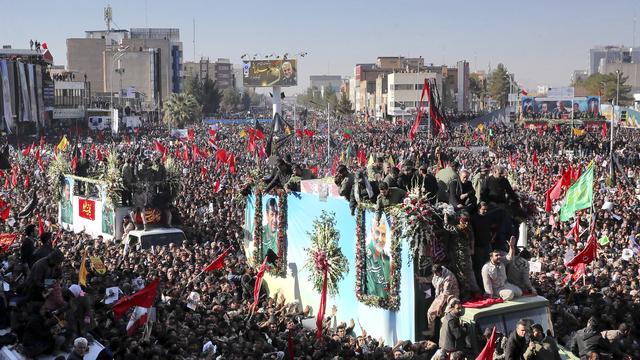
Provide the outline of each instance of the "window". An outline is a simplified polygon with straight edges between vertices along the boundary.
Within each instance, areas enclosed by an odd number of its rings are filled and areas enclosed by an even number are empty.
[[[411,84],[395,84],[393,88],[395,89],[393,90],[413,90],[413,85]]]

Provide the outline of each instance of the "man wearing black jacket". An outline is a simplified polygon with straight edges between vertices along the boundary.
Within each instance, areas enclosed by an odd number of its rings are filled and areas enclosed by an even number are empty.
[[[505,360],[524,360],[524,354],[527,349],[528,343],[526,336],[527,328],[526,323],[521,319],[516,325],[516,329],[512,332],[507,341],[505,353]]]
[[[581,360],[589,359],[589,354],[593,352],[600,354],[607,351],[609,349],[609,345],[598,330],[598,320],[594,317],[590,317],[586,327],[577,331],[571,343],[571,350],[574,355],[579,356]]]

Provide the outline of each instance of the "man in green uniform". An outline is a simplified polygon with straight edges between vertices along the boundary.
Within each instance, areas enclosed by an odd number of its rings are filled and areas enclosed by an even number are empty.
[[[266,205],[266,217],[267,223],[263,226],[262,235],[262,244],[261,255],[262,259],[267,255],[269,248],[276,254],[278,254],[277,236],[278,228],[277,230],[278,215],[277,202],[275,198],[270,198]]]
[[[70,180],[65,179],[63,185],[61,201],[61,222],[68,224],[73,224],[73,210],[71,198],[71,187]]]
[[[406,191],[399,188],[394,187],[390,187],[386,182],[380,182],[379,187],[380,194],[377,199],[377,204],[376,221],[379,222],[383,212],[387,206],[395,205],[401,203],[406,195]]]
[[[368,295],[373,295],[385,298],[388,296],[390,275],[390,256],[386,254],[384,248],[387,238],[387,226],[385,221],[380,221],[374,220],[371,232],[371,241],[368,243],[366,251],[366,288],[365,293]]]

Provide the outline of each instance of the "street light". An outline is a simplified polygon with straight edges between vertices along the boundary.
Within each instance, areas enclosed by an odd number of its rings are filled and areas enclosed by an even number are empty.
[[[130,46],[126,45],[128,46],[119,46],[115,54],[114,53],[111,60],[110,75],[110,115],[112,123],[112,125],[114,120],[113,117],[113,77],[114,69],[113,69],[115,61],[116,61],[122,58],[125,54],[125,52]]]
[[[616,115],[616,107],[619,107],[619,91],[620,79],[621,73],[619,69],[615,71],[616,75],[616,96],[615,105],[611,119],[610,140],[610,152],[609,156],[610,168],[609,167],[610,176],[613,186],[615,183],[614,169],[613,158],[614,136],[614,119]]]

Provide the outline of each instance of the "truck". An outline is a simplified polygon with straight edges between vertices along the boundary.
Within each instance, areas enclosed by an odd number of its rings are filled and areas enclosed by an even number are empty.
[[[461,320],[463,324],[467,324],[468,337],[471,348],[474,354],[479,354],[482,350],[483,346],[481,341],[485,329],[491,329],[495,326],[497,332],[507,336],[514,331],[519,320],[524,320],[529,326],[536,323],[541,324],[545,332],[549,331],[553,334],[553,325],[548,300],[541,296],[525,296],[484,308],[466,308]],[[580,359],[565,348],[559,345],[560,351],[560,355],[562,359]]]
[[[186,240],[186,236],[182,230],[175,228],[154,228],[147,230],[133,230],[128,233],[124,243],[124,254],[126,255],[131,248],[142,249],[155,249],[156,247],[167,246],[170,244],[174,244],[177,246],[181,246]]]

